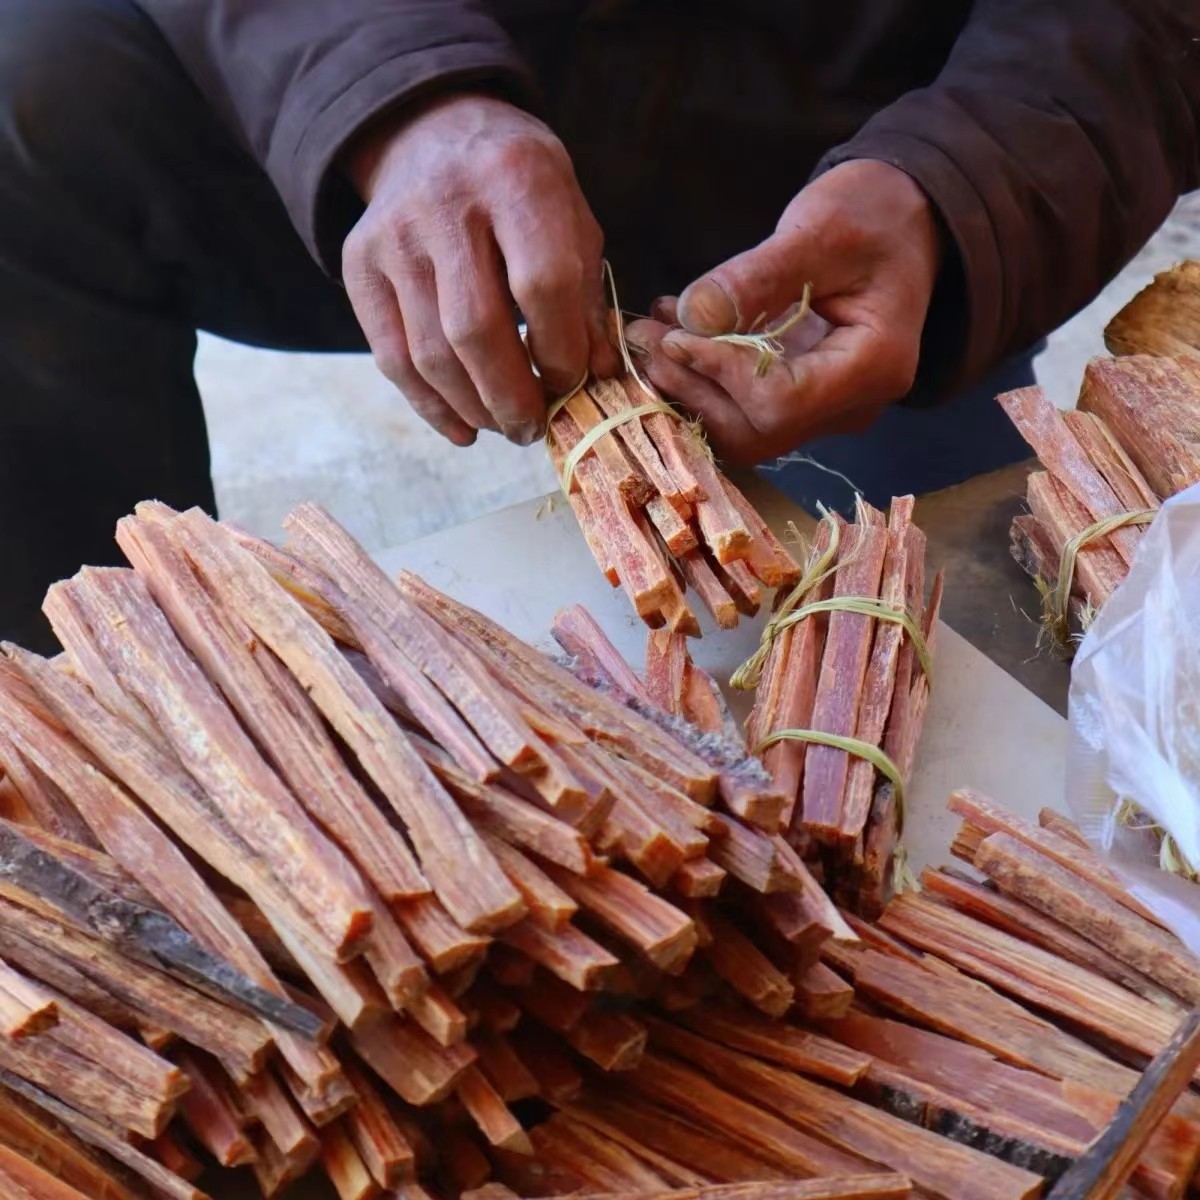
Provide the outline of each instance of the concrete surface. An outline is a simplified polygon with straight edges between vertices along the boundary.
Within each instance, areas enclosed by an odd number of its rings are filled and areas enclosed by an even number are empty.
[[[428,430],[365,356],[299,355],[256,350],[204,336],[197,361],[197,372],[209,422],[217,496],[223,515],[267,536],[277,533],[281,516],[298,501],[311,498],[325,505],[374,551],[550,491],[555,483],[540,446],[521,450],[487,434],[470,450],[457,449]],[[1092,304],[1052,336],[1037,364],[1038,377],[1061,407],[1072,405],[1086,359],[1103,352],[1102,329],[1107,320],[1157,272],[1186,257],[1200,257],[1200,193],[1187,198],[1149,245]]]

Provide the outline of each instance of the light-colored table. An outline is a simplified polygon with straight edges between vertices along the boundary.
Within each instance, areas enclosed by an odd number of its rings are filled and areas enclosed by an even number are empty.
[[[955,821],[945,812],[945,798],[954,787],[971,786],[1028,815],[1059,803],[1065,759],[1066,723],[1053,707],[1014,678],[1015,673],[1053,701],[1065,694],[1066,668],[1057,661],[1033,658],[1034,628],[1017,608],[1033,592],[1027,579],[1007,567],[1007,507],[1023,490],[1024,469],[1014,468],[920,500],[916,517],[929,536],[931,560],[948,571],[943,623],[936,644],[931,702],[909,794],[905,840],[914,869],[944,861]],[[377,557],[390,572],[404,567],[495,619],[522,638],[547,649],[556,649],[547,632],[555,612],[571,603],[584,602],[629,661],[640,667],[644,657],[645,627],[633,613],[623,592],[610,588],[594,564],[566,504],[541,501],[518,505],[383,553]],[[722,634],[705,625],[705,636],[693,645],[693,658],[725,684],[734,668],[755,649],[765,616]],[[782,534],[790,522],[811,528],[811,518],[769,485],[749,479],[746,490],[773,529]],[[226,1175],[206,1181],[215,1200],[250,1200],[258,1194],[251,1182]],[[300,1200],[326,1200],[331,1195],[321,1183],[303,1183],[290,1194]],[[735,711],[744,716],[750,697],[730,693]]]

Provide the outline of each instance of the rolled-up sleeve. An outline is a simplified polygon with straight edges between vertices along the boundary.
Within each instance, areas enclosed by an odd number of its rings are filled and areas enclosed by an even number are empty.
[[[1180,0],[979,0],[937,81],[883,109],[852,138],[822,159],[818,172],[857,157],[887,161],[911,175],[929,195],[945,230],[948,255],[930,314],[919,382],[926,400],[981,377],[989,368],[1048,333],[1092,299],[1150,237],[1180,195],[1200,185],[1200,5]]]
[[[326,219],[331,190],[341,185],[333,172],[337,157],[356,133],[381,113],[433,90],[455,86],[488,88],[519,99],[532,97],[532,83],[517,52],[485,5],[468,0],[138,0],[143,9],[163,33],[192,79],[270,176],[301,236],[321,264],[335,274],[339,268],[341,228]]]

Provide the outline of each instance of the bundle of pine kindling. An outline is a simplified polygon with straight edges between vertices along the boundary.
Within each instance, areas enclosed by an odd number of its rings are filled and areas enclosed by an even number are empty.
[[[758,687],[748,727],[749,742],[762,756],[785,800],[780,822],[787,841],[807,860],[840,904],[868,914],[878,914],[904,870],[899,840],[903,825],[904,796],[929,699],[932,655],[942,588],[940,573],[925,598],[925,536],[912,522],[913,497],[894,498],[888,517],[860,500],[853,524],[831,513],[821,521],[800,582],[779,601],[758,654],[735,676],[735,685]]]
[[[1014,519],[1011,530],[1012,555],[1037,584],[1043,599],[1043,634],[1059,652],[1066,652],[1126,575],[1143,530],[1163,502],[1200,479],[1200,328],[1200,263],[1185,263],[1155,280],[1110,322],[1105,338],[1116,359],[1095,358],[1086,368],[1076,411],[1059,412],[1039,388],[1023,388],[998,398],[1016,427],[1037,454],[1044,469],[1029,475],[1026,494],[1030,512]]]
[[[1024,1200],[1096,1158],[1099,1136],[1138,1077],[1125,1063],[1160,1052],[1185,1001],[1195,1003],[1196,967],[1090,857],[1062,817],[1055,833],[1029,828],[976,797],[953,802],[969,819],[956,843],[999,887],[929,877],[925,897],[896,900],[877,926],[835,906],[779,833],[787,799],[737,738],[713,682],[666,636],[643,677],[633,673],[583,610],[564,612],[554,630],[569,658],[556,663],[412,575],[390,582],[327,514],[306,505],[290,516],[282,550],[193,513],[148,503],[120,524],[119,539],[134,569],[88,569],[54,588],[45,603],[65,652],[50,660],[7,645],[0,667],[5,809],[0,841],[0,1191],[19,1200],[203,1200],[202,1171],[221,1195],[220,1167],[253,1175],[264,1198],[321,1179],[342,1200],[508,1200],[570,1193],[668,1200]],[[1195,1099],[1175,1093],[1179,1064],[1150,1073],[1138,1121],[1121,1116],[1105,1132],[1120,1145],[1105,1168],[1148,1195],[1183,1198],[1200,1150]]]
[[[670,407],[631,365],[620,378],[588,381],[552,409],[546,444],[565,494],[595,560],[612,586],[623,586],[639,616],[650,626],[699,637],[700,625],[684,594],[690,588],[721,630],[736,627],[740,615],[755,616],[763,601],[763,590],[791,586],[799,575],[796,563],[743,494],[719,469],[695,424]]]

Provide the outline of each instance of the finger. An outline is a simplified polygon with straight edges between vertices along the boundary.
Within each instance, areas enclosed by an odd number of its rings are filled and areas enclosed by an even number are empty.
[[[668,325],[675,325],[679,324],[678,313],[678,297],[672,296],[663,296],[656,299],[651,306],[650,314],[652,318]]]
[[[538,438],[546,405],[543,390],[530,365],[529,353],[521,341],[497,247],[486,229],[458,230],[459,235],[436,245],[439,318],[449,346],[464,371],[492,429],[500,429],[509,440],[521,445],[528,445]]]
[[[806,282],[815,282],[815,272],[820,260],[818,249],[806,229],[792,227],[773,235],[752,249],[730,259],[688,286],[679,298],[677,309],[679,323],[690,332],[709,337],[732,332],[747,332],[760,318],[778,315],[799,299]]]
[[[476,431],[459,417],[425,381],[413,365],[395,291],[390,282],[382,273],[366,268],[360,268],[343,276],[351,303],[381,373],[400,390],[414,411],[438,432],[456,445],[469,446],[476,440]]]
[[[625,337],[630,349],[645,354],[651,354],[657,349],[663,338],[670,330],[670,326],[654,319],[642,318],[629,323],[625,328]]]
[[[473,382],[452,346],[444,329],[437,291],[437,267],[431,262],[416,266],[410,260],[399,264],[384,264],[397,295],[412,363],[421,380],[437,395],[471,428],[496,430],[496,422],[483,403]]]

